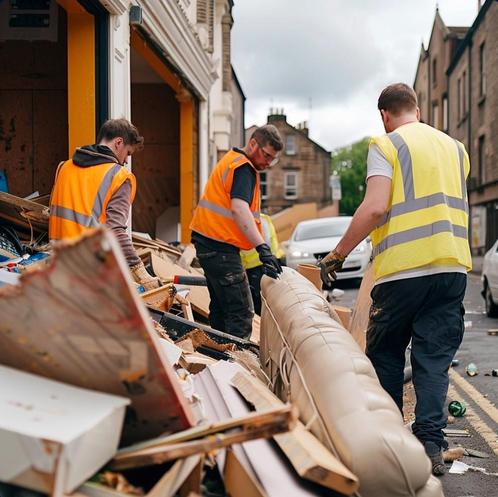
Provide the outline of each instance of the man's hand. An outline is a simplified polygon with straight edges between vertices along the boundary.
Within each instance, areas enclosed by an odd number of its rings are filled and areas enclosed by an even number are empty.
[[[263,273],[272,278],[277,279],[282,270],[281,266],[277,258],[273,255],[269,246],[265,243],[264,243],[257,246],[256,249],[259,255],[260,260],[263,265]]]
[[[336,272],[337,270],[341,269],[346,257],[339,253],[334,249],[316,264],[320,267],[320,273],[321,279],[324,284],[329,285],[337,279]]]
[[[142,261],[137,264],[130,267],[130,271],[135,282],[143,286],[146,291],[152,290],[161,287],[161,282],[159,278],[151,276],[147,271]]]

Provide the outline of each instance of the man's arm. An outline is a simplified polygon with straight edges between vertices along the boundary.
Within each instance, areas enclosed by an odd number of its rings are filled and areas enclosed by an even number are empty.
[[[231,209],[235,223],[254,247],[265,243],[265,242],[258,229],[253,215],[247,202],[239,198],[231,198]]]
[[[367,181],[367,186],[364,199],[356,211],[349,227],[336,247],[335,251],[346,257],[381,221],[385,215],[389,207],[392,180],[385,176],[371,176]]]
[[[132,243],[131,237],[127,231],[127,226],[130,209],[131,186],[130,181],[126,180],[123,184],[114,194],[108,202],[106,210],[106,220],[105,225],[113,231],[120,245],[129,266],[133,266],[140,263],[140,259],[137,255]]]

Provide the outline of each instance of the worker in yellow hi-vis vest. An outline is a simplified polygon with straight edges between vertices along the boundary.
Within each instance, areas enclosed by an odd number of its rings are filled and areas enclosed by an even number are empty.
[[[389,393],[402,413],[405,352],[411,339],[412,378],[417,400],[412,432],[419,439],[431,461],[433,475],[442,475],[446,470],[442,452],[447,446],[443,431],[446,424],[445,404],[448,388],[448,369],[464,335],[464,298],[468,272],[472,266],[468,237],[468,203],[466,182],[470,169],[469,157],[464,145],[441,131],[420,122],[420,114],[416,93],[407,84],[399,83],[384,88],[377,104],[387,134],[371,138],[367,160],[367,186],[364,200],[355,213],[348,229],[334,249],[320,261],[322,279],[328,281],[341,266],[346,256],[370,233],[373,245],[375,285],[371,293],[372,303],[366,337],[366,352],[384,389]]]
[[[263,265],[256,250],[241,250],[240,253],[242,263],[247,275],[254,305],[254,310],[257,315],[261,315],[261,306],[260,281],[264,273],[263,269]],[[270,248],[273,255],[283,263],[285,255],[284,251],[280,248],[276,233],[275,228],[269,215],[261,213],[261,223],[264,240]]]

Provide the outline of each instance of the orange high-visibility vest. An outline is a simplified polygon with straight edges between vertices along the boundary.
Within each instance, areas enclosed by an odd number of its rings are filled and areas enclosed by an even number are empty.
[[[72,160],[68,160],[58,168],[50,202],[49,239],[55,240],[79,237],[84,232],[97,227],[106,221],[106,207],[113,194],[129,179],[132,189],[131,193],[130,204],[134,201],[136,189],[136,180],[134,175],[125,167],[117,163],[107,163],[86,167],[81,167],[74,164]]]
[[[215,167],[210,176],[202,196],[194,213],[190,229],[208,238],[233,245],[241,249],[247,250],[253,248],[252,244],[241,231],[234,221],[231,209],[231,200],[230,195],[235,170],[242,165],[248,164],[254,167],[245,154],[232,150],[225,154]],[[252,200],[250,204],[250,209],[253,214],[258,230],[262,233],[260,217],[260,188],[259,175],[256,170],[256,182]]]

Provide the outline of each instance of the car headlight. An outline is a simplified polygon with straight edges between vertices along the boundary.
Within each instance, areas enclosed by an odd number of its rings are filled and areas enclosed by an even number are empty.
[[[294,257],[308,257],[311,255],[310,253],[297,250],[295,250],[291,252],[291,256]]]

